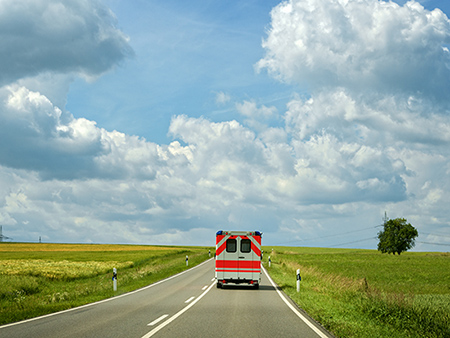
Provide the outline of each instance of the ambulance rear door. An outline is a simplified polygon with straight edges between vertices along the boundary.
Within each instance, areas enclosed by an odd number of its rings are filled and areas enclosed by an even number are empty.
[[[255,280],[254,275],[255,267],[254,256],[252,250],[252,244],[251,239],[247,236],[238,236],[238,278],[248,280]]]

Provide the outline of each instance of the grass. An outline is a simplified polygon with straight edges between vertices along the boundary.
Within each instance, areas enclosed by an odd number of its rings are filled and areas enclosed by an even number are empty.
[[[372,250],[307,248],[277,247],[272,253],[271,248],[265,248],[264,264],[267,268],[268,254],[271,256],[271,266],[268,270],[275,282],[301,307],[325,327],[339,337],[450,337],[450,255],[446,253],[404,253],[398,257]],[[295,274],[297,269],[301,269],[301,291],[297,294]]]
[[[450,337],[450,255],[446,253],[405,253],[399,256],[383,255],[377,251],[371,250],[277,247],[273,252],[265,246],[264,263],[273,279],[297,304],[338,337]],[[209,258],[207,251],[214,248],[116,245],[40,244],[0,243],[0,325],[82,305],[134,290],[182,271],[186,269],[185,256],[189,255],[189,267],[194,266]],[[112,292],[112,267],[118,268],[118,292]],[[297,294],[295,274],[297,269],[301,270],[301,291]],[[267,264],[268,254],[271,256],[271,268]]]
[[[208,251],[214,248],[123,245],[44,244],[16,243],[0,243],[0,325],[38,316],[93,302],[134,290],[170,276],[187,269],[185,259],[187,254],[190,268],[209,258]],[[114,292],[112,286],[112,270],[115,266],[118,272],[118,291]]]

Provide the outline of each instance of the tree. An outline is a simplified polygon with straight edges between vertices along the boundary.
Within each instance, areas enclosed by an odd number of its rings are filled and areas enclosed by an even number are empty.
[[[378,250],[384,253],[393,253],[395,256],[395,253],[401,254],[401,253],[410,249],[415,246],[415,239],[418,235],[417,229],[413,227],[410,223],[407,223],[407,220],[402,218],[397,218],[395,219],[385,220],[384,225],[384,230],[379,232],[378,235],[379,242],[378,245]]]

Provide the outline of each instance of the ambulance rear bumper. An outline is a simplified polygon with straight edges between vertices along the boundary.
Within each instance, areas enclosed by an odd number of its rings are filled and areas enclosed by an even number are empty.
[[[221,279],[217,281],[223,284],[227,284],[229,283],[236,284],[258,284],[259,282],[259,280],[238,279],[237,279]]]

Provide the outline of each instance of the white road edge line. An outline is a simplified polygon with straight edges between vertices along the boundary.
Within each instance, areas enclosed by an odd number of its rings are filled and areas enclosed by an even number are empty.
[[[193,297],[195,296],[191,297],[184,302],[187,303],[188,303],[194,299],[196,297]]]
[[[49,314],[37,317],[32,318],[25,320],[0,326],[0,329],[29,322],[61,314],[65,313],[96,305],[102,303],[110,301],[123,297],[142,291],[162,283],[171,279],[175,278],[196,268],[214,259],[215,258],[209,258],[209,259],[189,269],[172,276],[139,289],[120,295],[109,298],[99,301],[72,308],[65,310]]]
[[[180,316],[194,305],[204,296],[208,293],[215,284],[215,282],[213,282],[202,294],[191,303],[185,307],[177,313],[164,322],[142,337],[143,338],[148,338],[154,335],[155,334],[167,325],[169,324]]]
[[[292,311],[310,327],[316,334],[322,338],[327,338],[327,335],[326,335],[321,331],[312,323],[295,308],[284,296],[278,289],[276,285],[271,278],[264,267],[262,267],[263,270],[265,274],[268,278],[272,285],[275,289],[280,297]]]
[[[148,324],[146,325],[148,326],[152,326],[158,323],[170,315],[166,314],[165,314]]]

